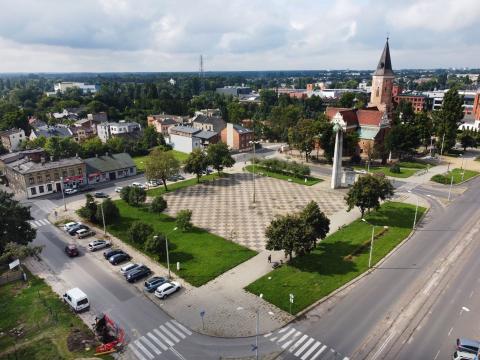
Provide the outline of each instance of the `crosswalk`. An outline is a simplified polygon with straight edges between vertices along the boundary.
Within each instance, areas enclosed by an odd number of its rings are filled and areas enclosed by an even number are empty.
[[[193,333],[181,324],[174,320],[170,320],[149,332],[145,335],[131,342],[128,346],[128,348],[135,357],[140,360],[152,360],[156,358],[164,352],[171,350],[174,351],[173,346]]]
[[[54,211],[59,206],[50,200],[46,199],[41,199],[43,200],[35,200],[35,203],[39,209],[46,213],[50,213]]]
[[[349,360],[348,358],[342,355],[334,349],[305,334],[291,326],[287,326],[274,332],[265,334],[264,337],[280,346],[282,350],[290,352],[294,356],[303,360],[328,359]]]
[[[42,219],[38,220],[30,220],[29,222],[32,227],[36,229],[42,226],[49,225],[51,225],[50,221],[47,219]]]

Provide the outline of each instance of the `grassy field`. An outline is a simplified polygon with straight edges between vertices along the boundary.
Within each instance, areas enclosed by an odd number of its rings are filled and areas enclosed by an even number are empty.
[[[451,181],[453,175],[453,184],[457,184],[461,182],[462,182],[462,173],[464,172],[463,178],[463,182],[479,174],[479,172],[471,170],[463,170],[459,168],[456,168],[444,174],[439,174],[432,177],[430,180],[438,183],[443,184],[450,185]]]
[[[388,166],[379,166],[377,167],[370,167],[370,173],[382,173],[386,175],[387,176],[399,178],[406,178],[411,176],[419,170],[415,168],[401,167],[400,169],[400,173],[394,173],[390,171],[390,167]],[[360,170],[368,170],[363,166],[354,166],[355,169]]]
[[[144,172],[145,170],[145,161],[148,155],[144,155],[146,156],[139,156],[133,157],[133,160],[137,168],[138,173],[139,172]],[[170,150],[177,160],[178,160],[183,164],[187,158],[189,154],[184,153],[176,150]]]
[[[197,227],[188,232],[172,231],[175,226],[175,219],[164,214],[152,213],[145,208],[133,208],[121,200],[116,202],[120,212],[120,217],[115,225],[108,225],[108,231],[112,234],[140,250],[144,250],[136,244],[130,243],[127,233],[131,223],[137,220],[145,222],[152,226],[156,233],[168,234],[170,257],[171,268],[176,274],[195,286],[203,285],[231,268],[247,260],[256,254],[255,252]],[[176,272],[176,261],[181,262],[181,270]],[[161,264],[166,265],[166,259],[162,259]]]
[[[67,346],[67,339],[72,330],[77,329],[88,338],[93,339],[93,335],[80,318],[71,312],[67,307],[42,279],[37,278],[28,273],[28,279],[27,284],[21,281],[8,284],[0,287],[0,304],[1,308],[0,329],[6,334],[0,338],[0,359],[73,359],[83,357],[91,357],[94,352],[94,347],[89,351],[70,352]],[[9,334],[9,329],[23,327],[24,335],[17,340],[16,344],[17,354],[15,358],[15,351],[9,353],[9,349],[15,349],[14,337]]]
[[[197,181],[196,177],[194,178],[175,182],[167,185],[169,192],[181,189],[187,187],[197,185]],[[161,185],[157,187],[146,191],[148,196],[155,196],[164,194],[166,192],[164,187],[165,186]],[[211,181],[220,177],[216,172],[211,174],[200,177],[200,182]],[[229,175],[224,173],[220,176],[227,176]]]
[[[397,164],[402,168],[419,169],[423,169],[430,168],[433,166],[428,166],[428,164],[418,162],[410,161],[401,161]]]
[[[291,263],[272,271],[246,287],[246,290],[257,295],[263,292],[263,298],[280,308],[288,312],[290,312],[289,293],[296,295],[290,313],[295,314],[353,279],[368,270],[369,247],[372,230],[372,226],[359,219],[337,231],[319,243],[313,252],[302,257],[294,258]],[[374,225],[377,238],[374,243],[372,260],[372,264],[376,264],[397,245],[411,233],[416,207],[408,204],[393,202],[389,202],[382,205],[380,209],[366,216],[367,221]],[[417,219],[421,217],[426,208],[419,208]],[[388,229],[383,228],[388,225]]]
[[[255,164],[255,173],[259,175],[266,176],[287,181],[291,178],[291,182],[303,185],[311,186],[320,182],[324,180],[317,178],[308,176],[308,177],[304,177],[299,178],[292,175],[281,173],[274,172],[270,171],[263,167]],[[249,172],[253,172],[253,165],[248,165],[244,168]],[[305,178],[308,180],[305,182]]]

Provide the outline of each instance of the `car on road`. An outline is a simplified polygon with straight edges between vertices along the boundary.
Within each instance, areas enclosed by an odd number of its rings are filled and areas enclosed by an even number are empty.
[[[147,266],[143,265],[142,265],[133,270],[129,271],[126,276],[126,280],[131,283],[135,282],[145,277],[149,276],[152,272]]]
[[[106,240],[94,240],[88,244],[88,249],[93,252],[99,250],[110,247],[111,246],[111,242]]]
[[[120,271],[122,275],[126,276],[126,275],[129,271],[133,270],[138,267],[141,266],[142,266],[142,264],[130,263],[128,263],[120,268]]]
[[[77,246],[74,244],[70,244],[66,246],[64,250],[67,255],[67,256],[71,257],[75,257],[79,255],[79,252]]]
[[[452,357],[453,360],[473,360],[477,359],[476,354],[460,351],[455,351]]]
[[[144,284],[144,290],[148,292],[154,292],[158,287],[168,281],[167,280],[167,279],[158,276],[154,276],[147,280]]]
[[[138,187],[144,189],[145,189],[145,186],[142,184],[138,182],[134,182],[130,185],[136,187]]]
[[[120,193],[122,191],[123,187],[119,186],[121,187],[116,187],[115,190],[116,193]]]
[[[164,299],[170,295],[180,290],[181,286],[178,282],[166,282],[158,287],[155,291],[154,295],[160,299]]]
[[[95,198],[108,198],[109,196],[109,195],[103,192],[95,192],[94,195]]]
[[[123,253],[124,251],[120,249],[111,249],[104,251],[103,255],[106,260],[107,260],[111,257],[117,254]]]
[[[458,351],[471,353],[476,354],[478,353],[480,346],[480,342],[476,340],[473,340],[465,338],[458,338],[456,342],[456,350]]]
[[[67,231],[72,227],[77,225],[80,223],[76,222],[69,222],[65,224],[64,223],[63,228],[66,232]]]
[[[89,229],[88,226],[85,225],[81,223],[77,223],[77,224],[70,227],[67,231],[68,234],[72,236],[76,235],[76,233],[78,230],[85,229]]]
[[[72,195],[78,193],[78,189],[70,188],[66,189],[64,191],[65,196],[66,195]]]
[[[107,260],[111,263],[109,264],[115,265],[119,264],[123,262],[131,260],[131,256],[128,254],[124,252],[113,255]]]
[[[78,239],[82,239],[87,237],[95,235],[95,233],[93,230],[89,229],[82,228],[82,229],[77,230],[76,235]]]

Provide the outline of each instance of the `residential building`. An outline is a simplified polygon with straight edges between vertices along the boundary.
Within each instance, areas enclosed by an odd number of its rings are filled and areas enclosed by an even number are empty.
[[[192,119],[191,123],[193,127],[200,130],[211,131],[219,133],[226,127],[226,122],[222,118],[218,116],[213,116],[197,115]]]
[[[80,143],[88,139],[96,137],[96,127],[92,126],[73,126],[69,128],[72,133],[72,136],[74,140],[78,143]]]
[[[465,130],[480,131],[480,92],[476,92],[474,99],[474,102],[471,113],[470,115],[465,115],[463,122],[459,127],[459,130]]]
[[[242,85],[243,86],[225,86],[222,88],[218,88],[216,89],[216,93],[223,95],[237,97],[240,95],[246,95],[250,94],[253,90],[249,87],[246,87]]]
[[[210,131],[203,130],[189,126],[177,125],[169,129],[170,144],[172,145],[175,150],[186,153],[191,153],[194,149],[199,148],[204,148],[210,144],[218,142],[219,138],[218,133]]]
[[[97,134],[100,139],[104,144],[107,140],[113,137],[120,136],[139,136],[141,133],[141,127],[139,123],[133,122],[127,122],[124,120],[117,122],[105,122],[97,125]]]
[[[221,141],[225,143],[232,149],[236,151],[243,151],[248,150],[252,148],[252,144],[249,143],[253,140],[253,131],[242,126],[237,124],[227,123],[227,126],[221,132]]]
[[[89,85],[82,82],[62,82],[54,84],[54,94],[58,93],[56,92],[64,93],[68,90],[67,89],[73,88],[77,88],[81,90],[84,94],[88,94],[89,93],[94,94],[98,91],[99,87],[98,85]]]
[[[28,139],[33,140],[42,136],[46,138],[55,137],[71,137],[73,134],[68,125],[58,124],[53,126],[47,125],[32,129]]]
[[[437,110],[441,109],[443,103],[443,99],[447,90],[429,91],[422,92],[422,95],[426,96],[430,101],[430,106],[427,110]],[[463,96],[464,101],[463,106],[465,116],[472,115],[474,111],[474,104],[475,98],[477,91],[473,90],[459,90],[458,93],[459,95]]]
[[[221,117],[222,115],[220,109],[216,108],[214,109],[203,109],[195,111],[195,115],[213,116],[217,116]]]
[[[153,126],[157,132],[161,133],[165,136],[168,136],[168,129],[173,126],[183,124],[186,119],[185,117],[173,115],[159,114],[161,115],[151,115],[147,116],[147,122],[148,126]]]
[[[87,114],[87,119],[95,123],[107,122],[108,120],[108,116],[106,112],[100,112],[98,113],[91,113]]]
[[[27,198],[31,198],[62,191],[62,182],[64,188],[78,187],[86,182],[86,169],[85,164],[80,158],[71,158],[54,161],[46,161],[46,156],[41,156],[39,160],[37,156],[30,156],[28,152],[21,152],[16,160],[4,163],[4,174],[7,180],[9,186],[14,192],[25,195]],[[34,153],[33,155],[39,155]]]
[[[7,150],[11,152],[18,150],[22,141],[24,141],[26,138],[24,130],[22,129],[13,128],[13,129],[8,130],[0,132],[0,138],[2,146]]]
[[[84,161],[86,165],[87,179],[88,183],[92,184],[120,179],[127,177],[136,175],[137,171],[136,166],[130,155],[126,153],[110,154],[108,153],[103,156],[98,156],[86,159]]]
[[[409,103],[411,104],[414,111],[417,112],[425,111],[427,108],[428,102],[428,98],[425,96],[412,93],[406,93],[402,94],[399,94],[393,97],[393,100],[396,106],[401,102],[399,101],[404,101]]]

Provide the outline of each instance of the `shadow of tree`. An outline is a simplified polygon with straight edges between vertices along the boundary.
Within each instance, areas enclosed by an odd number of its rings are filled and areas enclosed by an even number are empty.
[[[415,207],[392,207],[390,204],[386,203],[377,211],[372,213],[365,216],[366,220],[371,224],[377,226],[384,226],[404,228],[411,228],[412,224],[415,214]]]

